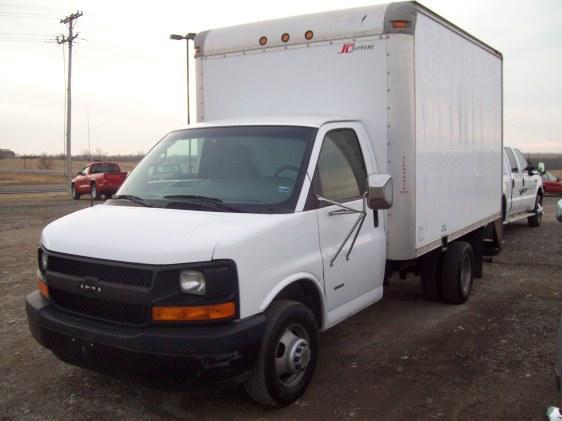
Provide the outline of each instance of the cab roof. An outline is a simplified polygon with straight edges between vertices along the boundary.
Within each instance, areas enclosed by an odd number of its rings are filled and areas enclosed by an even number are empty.
[[[335,122],[348,122],[357,121],[357,119],[348,117],[340,116],[312,115],[288,115],[284,116],[264,116],[248,118],[239,118],[216,120],[193,124],[187,127],[178,128],[178,130],[185,129],[215,127],[242,126],[297,126],[318,128],[325,124]]]

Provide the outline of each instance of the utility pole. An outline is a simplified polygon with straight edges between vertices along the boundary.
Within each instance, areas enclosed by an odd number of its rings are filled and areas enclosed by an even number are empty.
[[[194,41],[197,34],[195,33],[188,33],[184,35],[174,34],[170,34],[170,39],[175,40],[186,40],[186,68],[187,90],[187,124],[190,125],[190,85],[190,77],[189,64],[190,60],[189,47],[189,40]]]
[[[68,70],[67,93],[67,107],[66,114],[67,112],[66,125],[66,153],[65,174],[70,181],[72,170],[71,143],[71,85],[72,63],[72,48],[74,39],[78,36],[78,33],[74,33],[74,30],[77,19],[83,15],[83,12],[78,11],[61,19],[60,23],[67,25],[68,29],[68,35],[61,35],[56,38],[58,44],[68,43]],[[68,183],[70,189],[70,182]]]

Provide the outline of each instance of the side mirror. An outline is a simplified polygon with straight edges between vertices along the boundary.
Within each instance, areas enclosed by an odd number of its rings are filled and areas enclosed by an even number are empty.
[[[368,188],[367,203],[370,208],[375,210],[378,209],[387,209],[391,207],[393,203],[393,184],[392,177],[387,174],[374,174],[368,176]]]
[[[80,170],[77,174],[78,176],[83,175],[85,174],[81,171]]]
[[[524,169],[526,170],[529,176],[538,175],[539,173],[539,172],[536,168],[532,166],[528,166],[528,167]]]
[[[546,171],[544,162],[539,162],[538,165],[538,170],[541,175],[545,173]]]

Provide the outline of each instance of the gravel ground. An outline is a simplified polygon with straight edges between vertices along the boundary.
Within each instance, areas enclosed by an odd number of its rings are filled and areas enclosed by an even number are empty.
[[[504,251],[484,266],[484,278],[476,281],[471,300],[461,307],[423,301],[415,278],[392,280],[382,301],[321,335],[320,360],[313,381],[304,397],[287,408],[272,410],[255,404],[247,398],[241,388],[193,391],[181,384],[135,377],[114,377],[66,365],[36,343],[28,331],[23,298],[35,288],[36,250],[42,227],[54,219],[89,205],[89,200],[71,201],[61,194],[0,197],[0,420],[65,419],[148,419],[351,419],[542,420],[547,406],[562,403],[554,384],[555,341],[562,305],[562,225],[554,220],[554,197],[546,198],[543,226],[533,229],[522,222],[506,227]]]

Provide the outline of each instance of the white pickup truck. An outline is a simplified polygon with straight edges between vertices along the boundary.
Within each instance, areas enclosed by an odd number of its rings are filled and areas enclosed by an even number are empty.
[[[529,226],[534,227],[540,226],[542,220],[543,208],[542,206],[544,194],[543,182],[538,169],[531,166],[520,151],[518,149],[505,146],[504,151],[503,178],[502,211],[502,218],[505,223],[510,223],[523,219],[527,219]],[[539,163],[539,167],[544,173],[544,164]]]
[[[382,298],[384,278],[394,272],[420,274],[424,296],[462,305],[470,296],[474,277],[482,276],[483,230],[489,223],[501,221],[502,138],[502,54],[414,1],[288,18],[202,32],[196,37],[197,125],[168,133],[135,168],[113,199],[54,221],[43,230],[39,250],[38,290],[27,297],[27,315],[32,336],[66,362],[95,369],[178,376],[195,380],[243,380],[251,397],[268,405],[285,405],[299,398],[311,380],[318,357],[318,332],[327,330]]]

